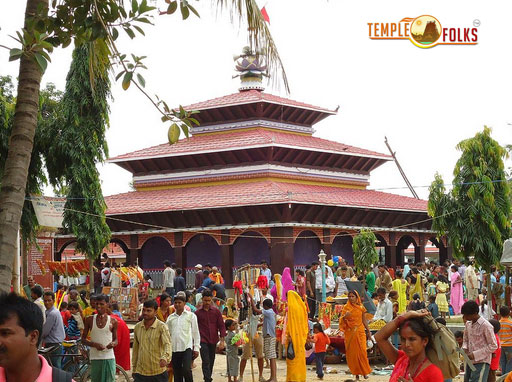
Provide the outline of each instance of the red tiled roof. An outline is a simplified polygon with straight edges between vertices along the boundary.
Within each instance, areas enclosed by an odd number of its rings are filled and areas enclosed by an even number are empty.
[[[388,155],[351,146],[337,142],[306,135],[295,134],[281,131],[259,128],[257,129],[245,129],[237,130],[227,133],[195,135],[188,139],[183,139],[172,145],[166,143],[125,154],[120,155],[110,159],[111,162],[122,162],[130,160],[137,160],[204,152],[233,150],[239,148],[265,146],[269,145],[280,146],[292,146],[310,150],[329,151],[339,153],[355,154],[361,156],[376,156],[385,159],[392,158]]]
[[[189,110],[202,110],[214,108],[261,102],[265,102],[282,105],[312,110],[331,114],[335,114],[335,111],[300,102],[293,100],[255,90],[249,90],[228,95],[197,103],[185,106],[184,109]]]
[[[255,182],[195,187],[148,191],[139,191],[109,196],[105,198],[107,205],[107,215],[112,215],[198,209],[230,207],[293,202],[297,203],[357,207],[377,209],[426,212],[427,206],[427,201],[412,198],[398,195],[369,190],[353,189],[279,182],[266,180]]]

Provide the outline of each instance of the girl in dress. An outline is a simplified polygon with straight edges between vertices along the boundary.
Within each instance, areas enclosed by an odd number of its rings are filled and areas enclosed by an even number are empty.
[[[449,310],[449,306],[447,301],[446,294],[449,289],[449,285],[448,285],[446,277],[444,275],[440,275],[436,284],[437,294],[435,301],[438,307],[439,313],[441,317],[445,318]]]
[[[237,329],[237,323],[231,319],[227,319],[225,322],[225,326],[227,331],[227,335],[225,339],[226,347],[227,373],[228,378],[228,382],[237,382],[239,373],[239,364],[238,345],[232,343],[234,338],[236,334],[235,332]]]

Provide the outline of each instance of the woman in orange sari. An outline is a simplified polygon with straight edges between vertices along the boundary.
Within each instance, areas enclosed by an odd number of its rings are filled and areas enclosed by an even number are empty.
[[[366,380],[371,371],[367,355],[367,340],[371,338],[371,334],[365,316],[366,310],[362,303],[358,293],[355,290],[348,293],[348,303],[343,307],[340,319],[340,328],[342,328],[345,334],[345,347],[347,364],[352,374],[356,376],[357,381],[362,374]]]

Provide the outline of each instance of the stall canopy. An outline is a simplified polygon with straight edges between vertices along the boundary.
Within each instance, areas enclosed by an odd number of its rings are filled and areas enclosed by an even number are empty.
[[[510,239],[505,240],[503,247],[503,253],[500,262],[503,265],[508,266],[512,266],[512,238],[508,238]]]

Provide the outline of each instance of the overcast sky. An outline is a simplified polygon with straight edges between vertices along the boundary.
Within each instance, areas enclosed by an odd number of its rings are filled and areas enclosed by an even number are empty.
[[[512,51],[508,26],[512,9],[512,2],[495,2],[492,6],[480,1],[433,1],[428,3],[416,1],[269,0],[266,6],[270,19],[270,28],[287,72],[291,90],[290,98],[333,109],[340,105],[339,112],[316,125],[316,136],[388,154],[384,141],[386,135],[405,172],[421,197],[428,198],[428,186],[438,171],[447,183],[452,182],[454,165],[460,154],[454,147],[460,140],[473,136],[486,125],[492,127],[494,138],[503,145],[512,143],[512,72]],[[182,21],[178,15],[157,17],[155,27],[145,26],[146,37],[139,36],[132,41],[124,37],[120,42],[121,52],[147,55],[146,88],[166,100],[169,105],[185,105],[236,92],[240,80],[231,78],[234,73],[233,55],[239,53],[246,42],[245,27],[231,24],[228,15],[217,15],[210,1],[193,2],[202,17]],[[119,83],[112,86],[114,99],[111,105],[110,130],[106,133],[111,157],[165,142],[168,126],[162,123],[156,110],[134,88],[124,92]],[[428,49],[420,49],[407,40],[391,41],[369,40],[367,22],[398,22],[405,17],[416,17],[424,14],[435,16],[443,27],[473,27],[474,20],[479,20],[478,44],[474,46],[438,46]],[[15,42],[7,36],[22,26],[25,1],[8,1],[0,15],[0,44],[15,47]],[[370,188],[410,195],[395,165],[391,161],[372,173]],[[100,167],[104,195],[128,191],[131,174],[113,164],[105,164]],[[64,89],[71,53],[69,48],[54,53],[42,83],[54,82],[59,89]],[[6,50],[0,48],[0,75],[18,75],[18,62],[8,63]],[[268,85],[266,92],[287,96],[283,91]]]

